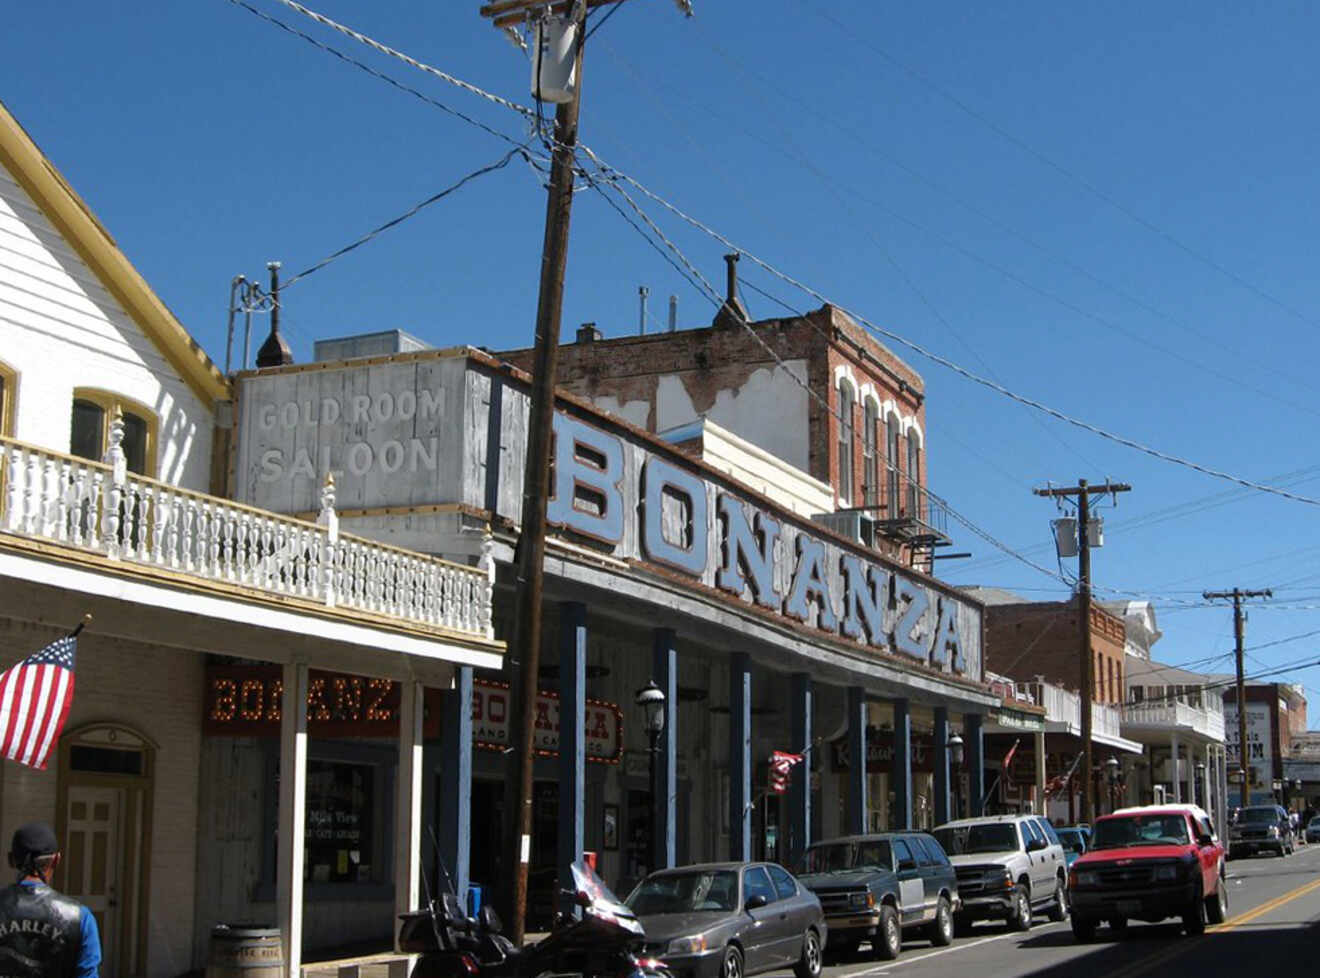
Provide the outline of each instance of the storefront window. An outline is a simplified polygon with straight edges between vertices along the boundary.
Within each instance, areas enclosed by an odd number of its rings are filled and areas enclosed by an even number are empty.
[[[305,843],[306,847],[305,878],[313,883],[370,881],[373,867],[373,813],[375,809],[376,773],[374,765],[310,759],[307,766]]]

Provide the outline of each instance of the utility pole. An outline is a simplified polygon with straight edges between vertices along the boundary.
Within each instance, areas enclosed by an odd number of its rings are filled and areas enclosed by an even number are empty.
[[[1208,601],[1231,598],[1233,602],[1236,661],[1236,686],[1238,721],[1239,747],[1240,804],[1245,808],[1250,802],[1246,704],[1244,670],[1244,633],[1245,615],[1242,609],[1243,598],[1272,597],[1271,589],[1249,590],[1235,588],[1230,591],[1203,591],[1203,598]]]
[[[1095,785],[1094,781],[1092,703],[1095,684],[1094,669],[1094,654],[1091,643],[1090,615],[1091,611],[1091,574],[1089,528],[1090,518],[1090,498],[1092,494],[1114,495],[1132,490],[1129,484],[1113,483],[1106,479],[1103,485],[1089,485],[1086,479],[1071,487],[1051,487],[1033,490],[1035,495],[1054,498],[1076,496],[1078,508],[1078,587],[1080,680],[1081,733],[1083,760],[1083,796],[1082,817],[1089,824],[1095,824]]]
[[[531,18],[554,12],[572,18],[576,25],[572,96],[557,105],[540,272],[523,500],[518,548],[515,631],[509,674],[513,728],[511,740],[517,760],[517,777],[506,782],[506,799],[515,799],[512,809],[506,808],[506,851],[512,855],[512,894],[510,939],[519,947],[525,936],[527,892],[533,821],[534,722],[542,632],[542,606],[547,506],[557,364],[575,170],[575,156],[582,83],[583,54],[588,10],[621,0],[491,0],[479,10],[498,29],[513,33]],[[691,16],[690,6],[679,0],[679,7]],[[531,56],[541,58],[539,49]]]

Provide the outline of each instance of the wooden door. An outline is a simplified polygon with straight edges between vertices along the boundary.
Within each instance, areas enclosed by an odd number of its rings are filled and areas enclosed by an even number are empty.
[[[117,978],[121,934],[119,906],[124,794],[123,789],[73,784],[69,786],[64,861],[64,893],[86,905],[97,921],[102,945],[102,978]]]

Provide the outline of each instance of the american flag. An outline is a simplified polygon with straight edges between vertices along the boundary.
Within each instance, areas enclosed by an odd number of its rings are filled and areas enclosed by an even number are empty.
[[[51,748],[57,741],[70,708],[74,690],[74,670],[76,638],[69,634],[13,666],[0,675],[0,752],[9,759],[37,769],[45,769]]]
[[[778,794],[783,794],[787,789],[792,767],[804,760],[804,754],[795,754],[776,750],[772,752],[769,764],[770,784],[771,790]]]

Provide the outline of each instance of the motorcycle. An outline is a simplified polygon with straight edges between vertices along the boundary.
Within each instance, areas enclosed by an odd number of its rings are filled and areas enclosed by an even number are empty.
[[[476,918],[468,917],[455,893],[446,893],[423,910],[402,914],[399,944],[401,951],[419,955],[409,978],[537,978],[548,975],[580,975],[584,978],[674,978],[662,961],[643,954],[645,933],[635,914],[612,894],[600,878],[581,861],[571,864],[573,890],[563,892],[572,897],[581,915],[561,914],[548,937],[519,949],[503,936],[501,924],[493,908],[484,905]]]

